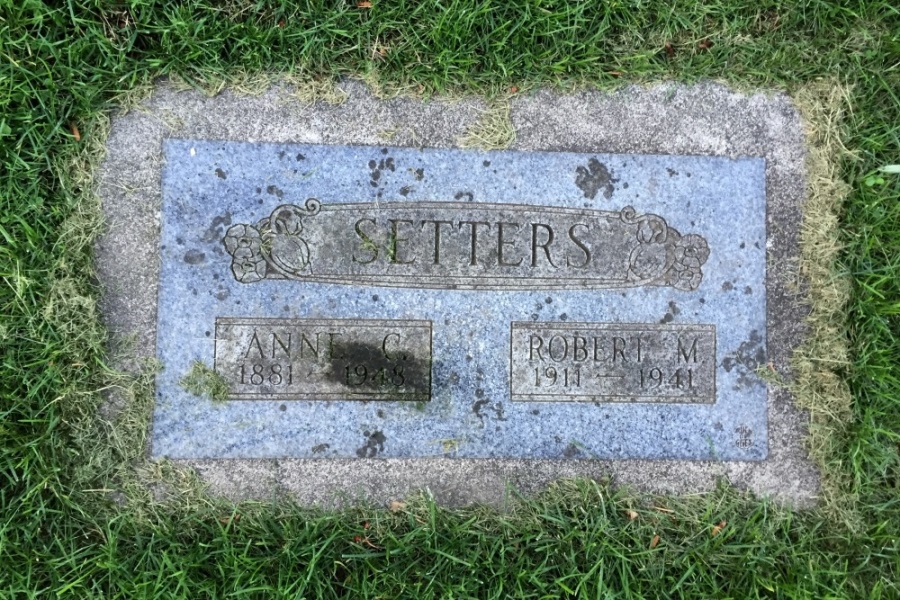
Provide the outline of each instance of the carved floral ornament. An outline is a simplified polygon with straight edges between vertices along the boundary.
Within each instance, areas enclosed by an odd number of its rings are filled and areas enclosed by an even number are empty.
[[[237,224],[228,229],[222,242],[232,258],[232,272],[237,281],[248,284],[267,279],[286,279],[375,286],[456,289],[601,289],[667,285],[683,291],[696,291],[703,279],[702,267],[711,253],[705,238],[695,234],[682,235],[657,214],[638,215],[631,206],[615,211],[568,209],[534,206],[448,202],[386,203],[377,208],[370,204],[338,204],[326,207],[312,197],[303,206],[283,205],[255,224]],[[583,265],[569,257],[552,259],[549,245],[564,238],[547,224],[531,224],[531,270],[527,261],[486,265],[476,258],[476,241],[497,233],[476,232],[476,225],[492,225],[483,219],[452,221],[453,210],[498,215],[500,254],[513,248],[512,238],[504,240],[503,225],[523,228],[523,223],[510,223],[511,214],[529,213],[519,220],[552,219],[558,232],[568,232],[571,246],[582,253]],[[411,243],[407,237],[400,237],[397,222],[409,227],[409,231],[424,231],[433,224],[434,260],[400,260],[399,242]],[[471,226],[471,262],[452,270],[440,263],[441,244],[449,245],[447,235],[463,231],[463,225]],[[384,263],[372,264],[375,259],[361,261],[355,253],[354,246],[379,257],[379,247],[362,226],[375,227],[377,215],[394,228],[381,254]],[[591,221],[598,226],[590,243],[578,237],[591,229]],[[592,268],[586,266],[592,256],[602,256]],[[469,248],[468,240],[458,247]],[[331,240],[325,249],[323,239]]]
[[[321,205],[315,198],[309,198],[304,208],[293,205],[283,205],[276,208],[269,217],[263,219],[255,225],[239,224],[229,228],[223,241],[226,249],[233,258],[232,269],[235,278],[242,283],[252,283],[264,279],[274,271],[288,278],[300,276],[308,269],[310,260],[309,246],[302,236],[303,230],[303,218],[318,215]]]
[[[632,207],[624,207],[620,214],[623,222],[638,225],[637,238],[640,244],[633,249],[629,258],[629,274],[639,280],[663,278],[663,284],[687,291],[692,291],[698,289],[703,277],[701,268],[709,256],[709,248],[705,238],[695,234],[682,235],[674,229],[668,227],[666,221],[659,216],[650,214],[638,217]]]

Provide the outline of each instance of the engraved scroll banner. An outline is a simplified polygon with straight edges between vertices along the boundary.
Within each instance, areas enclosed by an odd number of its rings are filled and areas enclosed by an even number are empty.
[[[282,205],[255,224],[236,224],[226,232],[223,242],[232,259],[232,273],[238,281],[248,284],[271,278],[352,285],[479,290],[589,289],[667,286],[689,291],[697,289],[704,276],[701,268],[711,252],[705,238],[695,234],[682,235],[657,214],[638,215],[632,207],[611,211],[542,206],[461,202],[395,202],[378,205],[370,203],[323,205],[312,197],[302,206]]]

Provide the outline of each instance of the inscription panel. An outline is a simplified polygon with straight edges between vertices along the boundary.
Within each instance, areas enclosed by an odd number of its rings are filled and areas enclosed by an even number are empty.
[[[511,326],[510,341],[511,400],[529,402],[574,401],[607,402],[657,402],[714,403],[716,394],[715,376],[716,360],[715,325],[668,325],[597,323],[545,324],[515,321]]]
[[[383,400],[428,401],[431,397],[431,323],[427,321],[305,319],[217,318],[215,332],[215,371],[229,383],[229,398],[249,400]]]

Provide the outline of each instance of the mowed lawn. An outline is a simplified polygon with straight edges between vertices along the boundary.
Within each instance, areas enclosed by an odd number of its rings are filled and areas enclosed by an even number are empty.
[[[0,597],[379,598],[634,598],[655,597],[728,598],[900,598],[900,176],[883,167],[900,164],[900,5],[889,0],[852,1],[688,0],[461,0],[283,1],[228,0],[48,2],[0,0],[0,461]],[[422,498],[405,504],[328,513],[303,510],[290,504],[234,506],[203,498],[192,480],[165,463],[136,476],[147,406],[108,422],[96,417],[103,391],[117,386],[145,399],[150,376],[135,381],[109,370],[90,245],[100,228],[90,172],[99,160],[108,112],[133,103],[156,77],[167,76],[208,91],[234,84],[249,92],[284,74],[323,94],[339,76],[359,76],[381,87],[421,94],[483,94],[497,100],[543,85],[610,88],[640,81],[722,79],[741,89],[825,90],[840,101],[841,119],[819,124],[822,141],[836,148],[833,176],[847,184],[836,241],[842,247],[829,279],[850,281],[849,302],[831,307],[831,326],[850,347],[847,361],[820,357],[818,369],[848,383],[853,402],[844,407],[821,394],[812,445],[827,485],[828,500],[815,510],[795,511],[727,489],[688,498],[644,497],[594,482],[566,482],[504,514],[485,509],[445,510]],[[154,478],[165,483],[169,501],[161,503],[135,482]]]

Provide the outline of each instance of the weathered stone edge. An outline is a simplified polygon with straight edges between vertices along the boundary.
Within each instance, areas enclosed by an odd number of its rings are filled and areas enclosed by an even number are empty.
[[[256,98],[227,93],[211,98],[162,84],[135,111],[115,116],[98,185],[109,230],[96,244],[97,271],[105,287],[103,305],[106,322],[116,340],[135,339],[136,349],[118,367],[136,371],[143,360],[155,357],[155,345],[162,140],[168,137],[279,142],[450,147],[477,124],[487,105],[475,99],[456,101],[400,98],[379,102],[362,83],[350,80],[339,84],[347,94],[346,102],[337,106],[321,103],[306,105],[290,96],[290,88],[276,86]],[[799,115],[787,95],[739,95],[716,83],[691,86],[664,84],[648,88],[629,87],[612,94],[588,91],[567,95],[544,91],[513,99],[509,116],[516,136],[511,149],[591,152],[759,156],[766,158],[768,356],[774,370],[789,377],[789,355],[804,337],[802,295],[796,288],[800,224],[805,193],[804,143]],[[818,487],[818,473],[807,457],[803,443],[807,419],[784,388],[769,387],[769,459],[763,462],[545,460],[439,459],[306,460],[302,459],[177,461],[195,467],[213,491],[237,499],[293,495],[300,503],[328,505],[354,499],[382,502],[428,488],[442,504],[502,503],[510,486],[524,493],[537,492],[555,479],[579,476],[605,478],[643,490],[667,493],[710,491],[720,477],[759,494],[800,505],[813,504]]]

